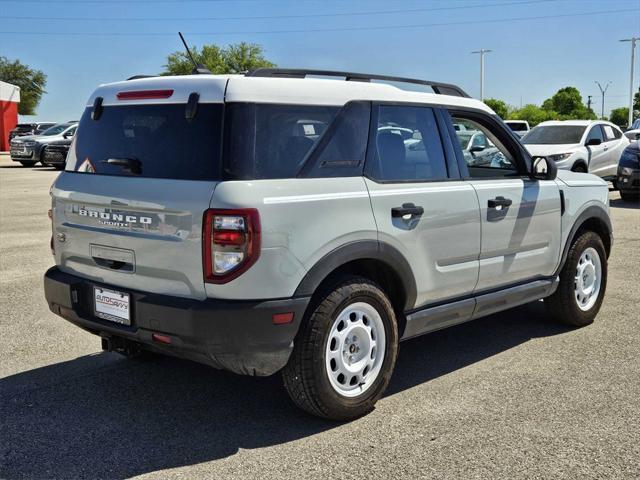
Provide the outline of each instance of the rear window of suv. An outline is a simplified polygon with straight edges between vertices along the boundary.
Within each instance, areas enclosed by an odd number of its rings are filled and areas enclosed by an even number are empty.
[[[67,160],[66,170],[71,171],[112,175],[134,175],[144,177],[195,180],[212,180],[220,178],[220,164],[223,104],[199,104],[195,117],[189,121],[185,116],[185,104],[172,104],[105,106],[98,120],[91,119],[91,106],[85,110]]]

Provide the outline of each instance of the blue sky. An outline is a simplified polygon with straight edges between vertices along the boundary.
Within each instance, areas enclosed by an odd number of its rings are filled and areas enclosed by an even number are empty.
[[[494,50],[486,58],[485,96],[503,99],[513,105],[541,102],[563,86],[577,86],[585,97],[593,94],[595,112],[600,112],[600,93],[594,81],[610,82],[605,109],[607,115],[612,108],[627,105],[630,67],[630,45],[617,40],[640,35],[640,0],[385,0],[67,0],[0,0],[0,54],[41,69],[48,75],[47,93],[42,99],[36,120],[65,120],[78,119],[91,92],[98,84],[121,80],[135,74],[159,73],[168,53],[182,48],[176,31],[184,31],[190,44],[216,43],[222,45],[245,40],[263,45],[267,57],[280,66],[315,68],[370,72],[435,80],[459,84],[473,96],[479,96],[479,58],[469,52],[482,48]],[[636,61],[635,90],[640,80],[640,62]]]

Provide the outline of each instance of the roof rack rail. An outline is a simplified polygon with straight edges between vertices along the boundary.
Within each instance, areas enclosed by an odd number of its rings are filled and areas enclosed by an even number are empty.
[[[247,72],[244,76],[251,77],[294,78],[304,78],[309,75],[335,77],[345,77],[345,81],[355,81],[368,82],[375,80],[424,85],[431,87],[436,94],[457,96],[471,98],[466,92],[456,85],[418,79],[391,76],[326,70],[300,69],[272,68],[259,68]]]
[[[135,75],[126,79],[127,81],[132,80],[148,78],[153,78],[158,76],[156,75]]]

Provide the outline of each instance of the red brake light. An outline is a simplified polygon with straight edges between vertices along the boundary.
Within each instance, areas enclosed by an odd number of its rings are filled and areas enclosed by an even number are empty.
[[[213,243],[220,245],[243,245],[246,241],[244,232],[232,231],[217,231],[216,232],[214,228],[213,239]]]
[[[170,98],[175,90],[169,89],[165,90],[151,90],[131,91],[117,92],[117,100],[149,99],[163,99]]]
[[[205,212],[203,224],[203,253],[204,275],[206,283],[226,283],[238,277],[254,264],[260,255],[260,247],[261,233],[259,213],[257,209],[210,209]]]

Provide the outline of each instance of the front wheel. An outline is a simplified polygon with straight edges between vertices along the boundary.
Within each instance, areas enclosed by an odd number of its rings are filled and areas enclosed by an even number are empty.
[[[25,167],[32,167],[38,162],[34,161],[20,161],[21,165]]]
[[[336,420],[349,420],[368,413],[385,391],[394,369],[398,347],[398,329],[393,308],[387,296],[377,284],[365,278],[358,277],[346,279],[334,285],[332,289],[320,295],[301,327],[291,357],[282,372],[285,386],[294,404],[313,415]]]
[[[571,246],[564,266],[561,272],[558,288],[553,295],[545,299],[545,304],[550,315],[559,322],[578,327],[586,326],[592,323],[601,306],[606,289],[607,279],[607,261],[606,252],[602,240],[599,235],[591,231],[587,231],[578,237]]]
[[[587,173],[587,168],[582,164],[578,164],[572,168],[572,171],[578,173]]]

